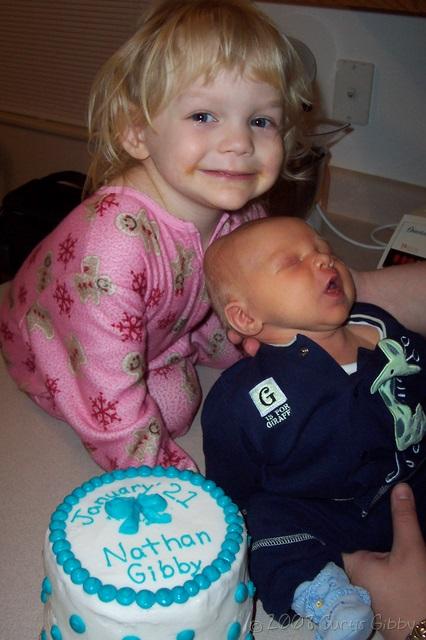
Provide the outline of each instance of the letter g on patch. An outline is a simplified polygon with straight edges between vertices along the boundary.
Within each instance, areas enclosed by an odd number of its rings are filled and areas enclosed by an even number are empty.
[[[287,401],[287,397],[272,377],[271,377],[264,380],[258,384],[249,391],[250,396],[260,415],[263,417]]]

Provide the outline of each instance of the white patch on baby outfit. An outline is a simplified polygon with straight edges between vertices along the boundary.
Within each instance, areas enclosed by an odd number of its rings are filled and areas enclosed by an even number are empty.
[[[249,391],[252,400],[260,414],[263,417],[287,401],[287,397],[272,377],[270,377],[262,381]]]

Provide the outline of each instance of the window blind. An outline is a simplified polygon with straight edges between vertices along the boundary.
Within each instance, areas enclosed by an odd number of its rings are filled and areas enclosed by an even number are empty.
[[[78,128],[85,128],[89,89],[96,73],[105,60],[135,31],[150,0],[0,0],[0,113],[0,119],[11,115],[58,124],[73,125]]]

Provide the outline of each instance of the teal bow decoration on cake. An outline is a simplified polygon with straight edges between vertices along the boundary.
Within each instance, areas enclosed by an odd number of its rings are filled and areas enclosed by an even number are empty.
[[[157,494],[145,495],[147,494],[140,494],[135,498],[116,497],[105,503],[105,509],[108,515],[115,519],[123,521],[119,528],[119,532],[125,534],[133,534],[138,533],[141,515],[146,525],[154,523],[167,523],[171,521],[171,514],[163,513],[167,506],[167,502],[161,495]]]

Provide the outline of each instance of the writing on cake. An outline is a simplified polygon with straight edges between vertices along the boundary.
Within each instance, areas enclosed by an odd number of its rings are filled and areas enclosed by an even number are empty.
[[[190,534],[185,534],[178,537],[167,537],[162,533],[158,539],[144,538],[141,544],[137,546],[127,546],[120,542],[114,550],[109,547],[103,547],[104,559],[107,567],[112,567],[118,563],[127,564],[127,575],[134,583],[143,584],[149,576],[154,583],[161,579],[170,579],[180,576],[193,577],[202,569],[202,560],[192,560],[184,561],[175,554],[183,549],[192,548],[198,546],[204,547],[212,542],[210,535],[205,530]],[[166,563],[164,558],[168,553],[170,557]],[[149,562],[146,567],[140,560]]]
[[[86,511],[80,508],[76,510],[71,519],[71,525],[77,521],[81,524],[85,526],[93,524],[97,515],[103,511],[105,504],[118,497],[129,496],[136,493],[140,495],[147,495],[155,492],[157,494],[161,493],[169,499],[175,502],[187,510],[189,507],[189,502],[198,496],[198,492],[184,488],[179,482],[171,482],[167,488],[161,489],[161,482],[151,484],[139,483],[121,487],[119,489],[110,491],[96,498]]]

